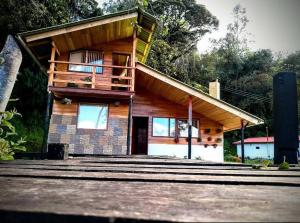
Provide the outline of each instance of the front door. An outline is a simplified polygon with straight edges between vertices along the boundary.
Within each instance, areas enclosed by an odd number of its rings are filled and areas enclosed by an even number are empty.
[[[148,145],[148,117],[133,117],[132,136],[132,153],[130,154],[134,154],[147,155]]]

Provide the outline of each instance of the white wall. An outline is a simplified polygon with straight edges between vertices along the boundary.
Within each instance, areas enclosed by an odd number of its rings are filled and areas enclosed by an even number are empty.
[[[162,155],[175,156],[181,158],[187,157],[188,155],[188,145],[172,144],[148,144],[148,155]],[[202,158],[201,159],[201,160],[217,162],[223,162],[224,160],[224,156],[223,147],[218,145],[215,149],[213,146],[209,146],[206,148],[202,145],[192,145],[192,159],[196,159],[198,157]]]
[[[274,157],[274,144],[272,143],[268,143],[258,144],[255,143],[251,144],[244,144],[245,146],[244,145],[245,151],[244,149],[245,155],[245,157],[250,157],[251,159],[258,158],[269,159],[273,159]],[[241,156],[241,146],[239,143],[237,146],[237,153],[240,158]],[[259,149],[256,149],[256,147],[259,147]],[[300,148],[300,143],[299,146]]]

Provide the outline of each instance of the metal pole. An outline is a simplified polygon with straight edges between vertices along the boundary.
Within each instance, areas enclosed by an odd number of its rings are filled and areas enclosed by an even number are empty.
[[[193,97],[189,96],[189,100],[188,115],[188,159],[191,159],[192,147],[192,98]]]
[[[242,162],[243,164],[245,162],[244,151],[244,123],[242,119],[241,124],[241,148]]]

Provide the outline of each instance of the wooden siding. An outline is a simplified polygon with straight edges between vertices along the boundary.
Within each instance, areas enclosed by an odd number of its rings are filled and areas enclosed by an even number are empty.
[[[80,103],[77,101],[72,101],[71,105],[63,104],[60,101],[54,100],[52,114],[58,115],[73,116],[77,116],[78,110],[78,104]],[[99,100],[99,102],[93,102],[92,104],[96,104],[107,103],[109,104],[109,117],[116,118],[128,118],[128,102],[121,102],[117,107],[114,103],[114,101],[108,101],[110,102]],[[91,104],[91,102],[80,102],[81,103],[89,103]]]
[[[152,117],[170,117],[188,119],[188,108],[170,101],[160,96],[154,95],[153,92],[148,91],[139,87],[137,87],[135,95],[133,101],[132,115],[135,117],[149,117],[148,143],[176,144],[175,140],[171,137],[152,137]],[[223,143],[223,128],[220,124],[209,119],[198,113],[193,112],[193,119],[198,119],[200,123],[201,139],[203,140],[199,143],[197,138],[193,138],[192,141],[193,144],[210,145],[216,144],[221,146]],[[187,144],[186,138],[179,138],[179,142],[177,144]],[[217,138],[222,139],[222,142],[215,143]],[[209,133],[205,133],[205,129],[210,129]],[[209,141],[209,137],[211,138]]]

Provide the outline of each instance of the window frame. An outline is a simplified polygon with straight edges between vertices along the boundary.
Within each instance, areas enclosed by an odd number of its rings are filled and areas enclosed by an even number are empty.
[[[104,51],[98,50],[89,50],[83,49],[81,50],[77,50],[69,51],[68,56],[68,62],[69,62],[68,66],[68,70],[69,72],[82,73],[87,74],[91,74],[94,72],[90,71],[92,72],[80,71],[75,71],[70,69],[70,65],[72,65],[71,61],[70,60],[71,54],[74,53],[80,52],[83,53],[94,52],[101,53],[102,55],[102,64],[100,65],[104,65]],[[103,74],[104,74],[104,67],[102,66],[98,66],[101,67],[102,72],[96,72],[96,75]],[[77,65],[80,66],[85,66],[83,65]],[[87,58],[87,57],[88,56],[84,57]],[[85,63],[89,64],[86,62],[85,62]]]
[[[176,118],[177,122],[177,126],[174,128],[177,128],[178,137],[181,138],[186,138],[189,136],[180,136],[180,132],[178,126],[178,121],[181,120],[186,120],[188,124],[188,118]],[[200,128],[200,120],[196,118],[197,119],[192,119],[192,122],[195,121],[197,122],[198,134],[197,136],[193,136],[192,134],[192,138],[199,138]]]
[[[170,119],[174,119],[175,121],[175,135],[176,135],[176,118],[172,117],[155,117],[157,116],[153,117],[152,118],[152,137],[158,137],[171,138],[175,137],[175,136],[171,136],[170,133]],[[153,129],[154,123],[154,119],[157,118],[163,118],[168,119],[168,136],[156,136],[153,134],[154,132],[154,127]]]
[[[109,103],[92,103],[84,102],[80,102],[78,103],[77,112],[77,116],[76,129],[91,130],[108,130],[109,114],[110,109],[109,108]],[[84,128],[78,127],[80,114],[80,106],[82,105],[95,106],[99,106],[103,105],[107,106],[107,114],[106,119],[107,117],[106,121],[107,120],[105,128],[101,129],[103,128]]]
[[[178,120],[186,120],[188,121],[188,119],[186,118],[184,118],[168,117],[154,116],[152,118],[152,125],[151,136],[153,137],[170,138],[176,138],[174,137],[183,138],[188,138],[184,136],[180,136],[179,133],[178,124]],[[157,136],[153,135],[154,129],[154,118],[167,118],[169,120],[168,123],[168,136]],[[175,132],[174,136],[171,136],[170,133],[170,119],[174,119],[175,121]],[[197,121],[198,129],[198,135],[193,137],[192,135],[192,138],[199,138],[200,130],[200,119],[198,118],[192,119]]]

